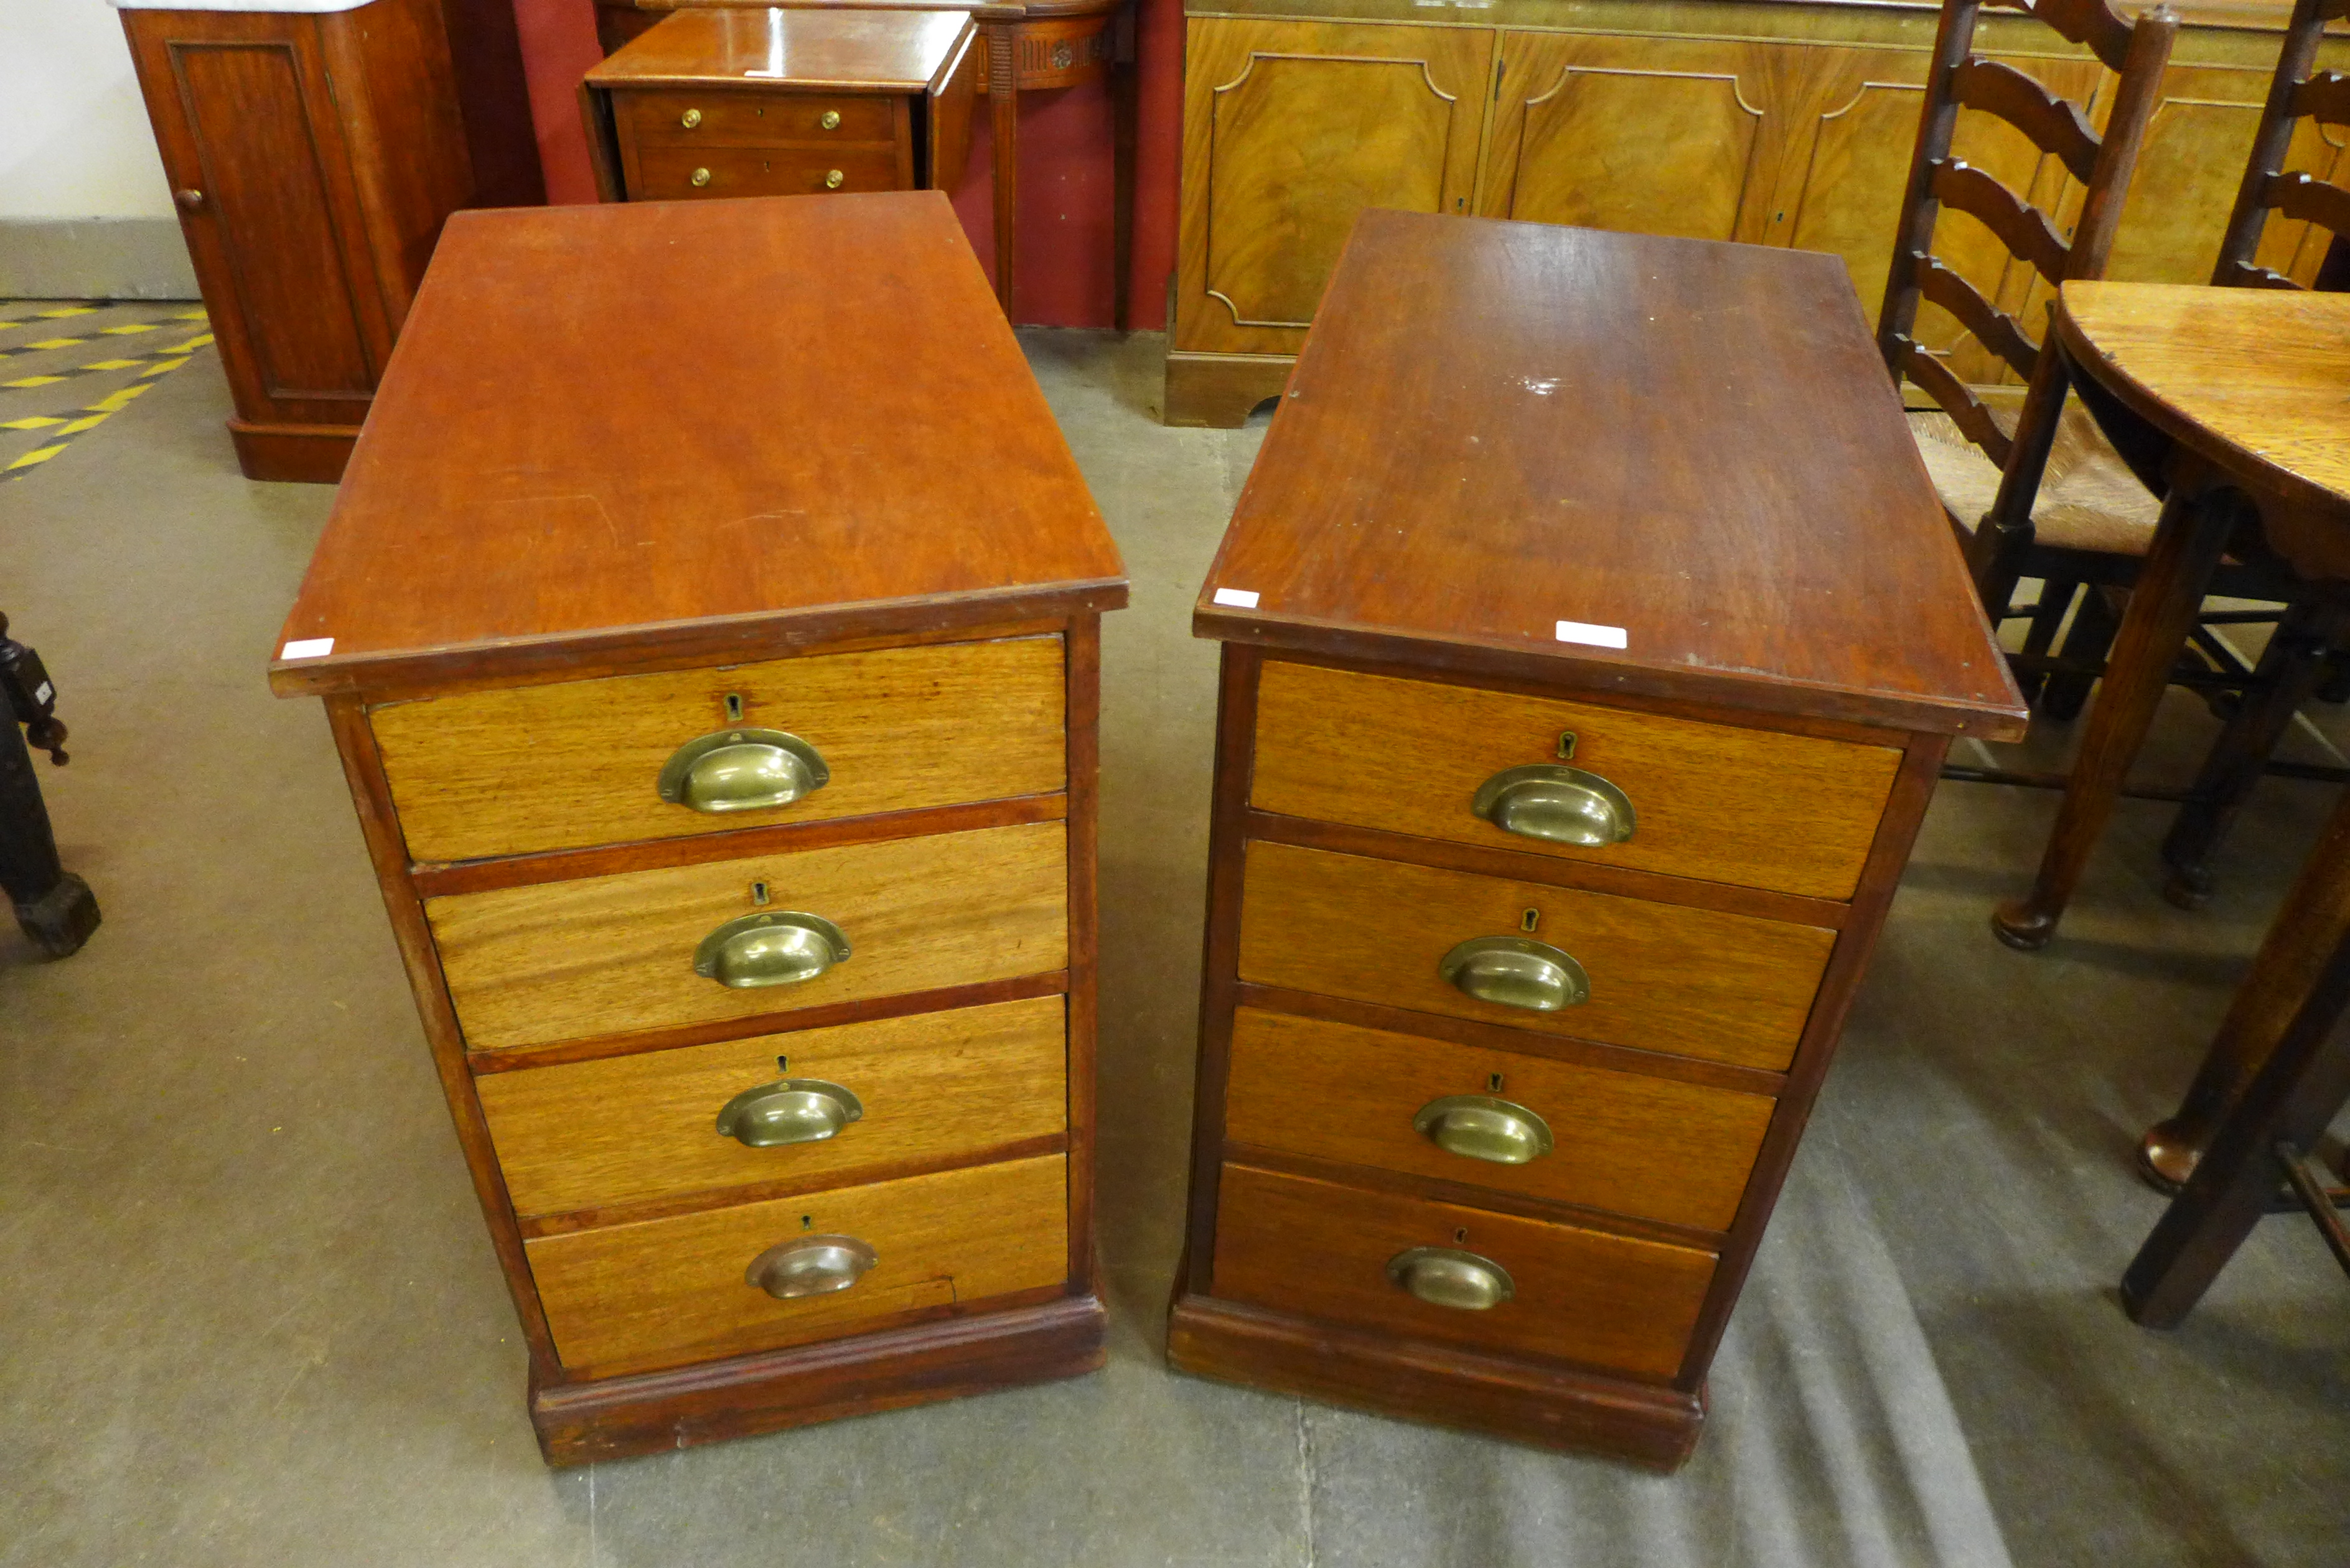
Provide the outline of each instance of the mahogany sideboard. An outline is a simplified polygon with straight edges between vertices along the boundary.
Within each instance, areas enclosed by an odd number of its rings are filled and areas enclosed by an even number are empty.
[[[531,1417],[551,1463],[646,1451],[1093,1369],[1104,1355],[1092,1231],[1097,620],[1126,598],[1120,560],[945,197],[910,192],[463,213],[451,220],[270,668],[275,691],[322,696],[466,1161],[529,1348]]]
[[[970,12],[933,10],[679,10],[588,71],[579,88],[580,105],[599,192],[605,200],[678,199],[954,188],[964,170],[983,56]]]
[[[1167,423],[1234,425],[1281,389],[1355,214],[1367,207],[1500,217],[1828,252],[1844,260],[1858,298],[1873,312],[1883,292],[1939,7],[1905,0],[1188,0],[1180,213],[1163,412]],[[2290,9],[2265,0],[2190,1],[2110,260],[2114,278],[2201,284],[2210,275]],[[1981,21],[1981,47],[2104,118],[2112,99],[2112,74],[2036,23],[1990,11]],[[1955,152],[2055,211],[2078,205],[2064,170],[2014,134],[1982,134],[1963,117]],[[1948,259],[2011,314],[2040,309],[2033,274],[1988,237]],[[2308,283],[2324,257],[2304,224],[2276,222],[2264,238],[2262,260]],[[2310,128],[2295,149],[2293,167],[2332,171],[2342,151]],[[1929,305],[1919,320],[1919,340],[1939,352],[1960,345],[1956,323]],[[1989,353],[1960,346],[1951,368],[1972,382],[2002,379]],[[2350,38],[2327,42],[2324,62],[2350,66]]]
[[[323,0],[309,10],[152,9],[118,0],[140,86],[236,410],[228,425],[242,470],[251,479],[333,482],[339,477],[447,214],[473,201],[474,182],[440,0]]]
[[[1688,1457],[1703,1419],[1706,1373],[1777,1196],[1953,736],[2018,737],[2026,717],[1838,263],[1785,250],[1373,210],[1357,223],[1195,608],[1195,631],[1224,641],[1189,1222],[1168,1343],[1180,1369],[1669,1468]]]

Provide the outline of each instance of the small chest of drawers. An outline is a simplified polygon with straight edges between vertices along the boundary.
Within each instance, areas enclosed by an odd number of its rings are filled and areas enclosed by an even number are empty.
[[[287,626],[273,686],[324,697],[442,1082],[530,1349],[530,1415],[552,1462],[627,1454],[1091,1369],[1103,1355],[1091,1231],[1097,627],[1125,597],[1119,561],[944,198],[911,194],[463,213],[449,227]],[[903,259],[883,275],[837,265],[876,248]]]
[[[1225,642],[1188,1244],[1170,1324],[1171,1363],[1201,1373],[1669,1468],[1688,1457],[1703,1420],[1705,1380],[1952,735],[2020,733],[2022,712],[1839,264],[1825,256],[1525,224],[1369,212],[1356,229],[1197,606],[1196,629]]]
[[[679,9],[586,73],[579,92],[591,151],[604,199],[635,201],[954,188],[963,172],[986,61],[969,11],[765,9]]]

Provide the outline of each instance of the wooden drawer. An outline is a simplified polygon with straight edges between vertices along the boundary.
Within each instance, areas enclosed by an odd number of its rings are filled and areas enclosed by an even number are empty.
[[[834,148],[787,147],[770,149],[650,147],[639,150],[629,195],[630,200],[673,200],[894,191],[911,187],[910,157],[902,176],[899,152],[894,148],[864,144]],[[697,184],[693,176],[705,171],[709,178]],[[833,185],[827,176],[839,173],[841,182]]]
[[[1247,845],[1238,967],[1243,981],[1778,1071],[1790,1062],[1836,933],[1827,929],[1257,841]],[[1469,938],[1520,936],[1529,909],[1539,916],[1531,938],[1569,952],[1589,974],[1588,1000],[1554,1012],[1537,1012],[1471,998],[1440,978],[1439,961]]]
[[[1899,751],[1468,688],[1268,660],[1260,677],[1251,801],[1268,812],[1836,899],[1852,897],[1899,761]],[[1602,847],[1579,846],[1506,831],[1471,810],[1481,784],[1505,770],[1531,764],[1562,764],[1601,775],[1629,797],[1638,823],[1631,838]],[[1558,758],[1562,734],[1575,735],[1572,762]]]
[[[1377,1193],[1227,1163],[1222,1171],[1212,1294],[1345,1324],[1560,1359],[1665,1380],[1677,1372],[1712,1276],[1716,1255],[1709,1251]],[[1466,1251],[1502,1266],[1515,1287],[1511,1299],[1482,1311],[1429,1304],[1389,1280],[1389,1262],[1412,1248]]]
[[[971,1159],[1015,1142],[1063,1134],[1066,1129],[1066,1010],[1062,997],[1055,996],[479,1076],[475,1085],[515,1207],[525,1217],[574,1211],[649,1199],[785,1180],[834,1184],[908,1162]],[[716,1131],[716,1115],[733,1096],[785,1077],[833,1083],[855,1095],[862,1117],[822,1141],[751,1147]]]
[[[896,133],[894,95],[790,95],[773,92],[649,91],[614,91],[614,116],[621,135],[645,146],[659,144],[766,147],[790,143],[893,142]],[[827,130],[822,120],[827,112],[838,116],[837,125]],[[700,117],[694,126],[684,123],[689,113]]]
[[[1067,946],[1066,835],[1063,823],[1048,822],[633,872],[426,899],[425,908],[468,1049],[483,1050],[769,1014],[816,1005],[1049,972],[1066,968]],[[695,972],[695,949],[715,929],[743,916],[789,911],[809,912],[836,923],[850,943],[850,957],[798,983],[734,989]],[[769,904],[754,906],[753,883],[766,883]]]
[[[1242,1007],[1235,1015],[1225,1114],[1226,1137],[1236,1142],[1718,1231],[1730,1227],[1776,1102],[1763,1096]],[[1555,1144],[1551,1150],[1518,1166],[1450,1152],[1414,1127],[1422,1107],[1452,1096],[1498,1097],[1543,1119]]]
[[[1067,1276],[1066,1159],[1051,1156],[531,1240],[525,1250],[562,1362],[569,1369],[604,1374],[635,1371],[841,1335],[903,1315],[1057,1283]],[[853,1286],[829,1293],[779,1300],[745,1280],[746,1269],[768,1249],[803,1235],[847,1235],[869,1244],[879,1260]]]
[[[889,649],[752,664],[472,692],[383,705],[369,719],[412,860],[434,862],[567,848],[1058,792],[1066,781],[1065,689],[1060,639],[1041,637]],[[656,789],[664,764],[687,742],[738,725],[786,732],[814,745],[830,769],[830,782],[783,807],[707,815],[661,799]],[[726,697],[742,697],[742,718],[729,722]]]

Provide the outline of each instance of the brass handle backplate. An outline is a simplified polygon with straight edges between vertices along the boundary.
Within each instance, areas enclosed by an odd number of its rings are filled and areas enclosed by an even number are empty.
[[[1589,975],[1572,955],[1552,945],[1518,935],[1473,938],[1454,947],[1439,961],[1440,978],[1473,999],[1528,1011],[1552,1012],[1582,1003],[1589,995]]]
[[[724,924],[707,935],[697,947],[693,962],[695,972],[731,988],[754,988],[790,984],[813,980],[852,955],[849,942],[837,925],[821,916],[796,910],[743,916]]]
[[[837,130],[841,122],[841,117],[837,109],[826,109],[820,116],[820,127],[827,130]]]
[[[782,1301],[850,1289],[878,1262],[878,1254],[868,1242],[845,1235],[803,1236],[777,1245],[760,1254],[745,1270],[745,1282]]]
[[[683,128],[690,130],[698,128],[702,120],[702,111],[697,109],[690,108],[683,111],[680,118],[680,122]]]
[[[1414,1117],[1413,1127],[1449,1153],[1498,1164],[1521,1166],[1551,1152],[1555,1146],[1552,1131],[1542,1116],[1525,1106],[1491,1096],[1466,1095],[1442,1097],[1423,1106]]]
[[[711,171],[705,167],[696,167],[690,175],[690,183],[696,188],[705,187],[711,181]]]
[[[1514,1282],[1506,1269],[1493,1261],[1462,1250],[1416,1246],[1394,1256],[1386,1266],[1389,1280],[1422,1302],[1438,1306],[1464,1311],[1486,1311],[1514,1297]]]
[[[829,767],[814,745],[794,735],[771,729],[738,729],[712,732],[685,742],[665,763],[656,782],[660,799],[707,814],[773,808],[791,804],[830,782]]]
[[[824,182],[827,189],[831,190],[837,189],[844,183],[845,176],[842,171],[837,169],[827,171]]]
[[[1617,785],[1596,774],[1565,765],[1547,763],[1513,767],[1492,775],[1476,791],[1471,803],[1472,814],[1520,836],[1586,847],[1599,847],[1628,840],[1637,830],[1637,814],[1628,797]]]
[[[173,192],[176,204],[184,211],[193,212],[202,208],[205,202],[205,195],[201,190],[192,188],[182,188]]]
[[[845,1086],[823,1080],[786,1078],[748,1089],[731,1098],[716,1116],[716,1131],[753,1149],[827,1140],[864,1115],[860,1099]]]

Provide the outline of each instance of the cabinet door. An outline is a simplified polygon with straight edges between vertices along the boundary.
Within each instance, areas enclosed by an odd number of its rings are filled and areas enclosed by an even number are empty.
[[[1191,351],[1295,354],[1356,216],[1367,206],[1446,213],[1469,211],[1493,35],[1482,29],[1210,18],[1190,23],[1176,347]]]
[[[1785,149],[1791,78],[1800,78],[1809,51],[1804,46],[1652,37],[1504,32],[1496,102],[1478,206],[1482,215],[1682,237],[1761,242],[1769,219],[1768,202]]]
[[[126,14],[140,80],[167,173],[182,202],[182,221],[241,415],[246,421],[356,425],[361,420],[390,344],[391,331],[369,260],[350,170],[312,17],[286,15],[131,11]]]

